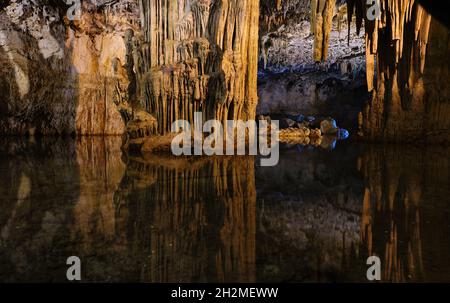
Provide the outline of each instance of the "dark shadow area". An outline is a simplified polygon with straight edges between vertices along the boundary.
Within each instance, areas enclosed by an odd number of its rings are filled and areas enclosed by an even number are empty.
[[[421,149],[410,146],[339,146],[332,153],[323,151],[319,152],[306,151],[299,153],[294,150],[284,154],[277,168],[260,168],[256,170],[257,202],[257,276],[259,281],[296,282],[316,281],[329,282],[367,282],[366,273],[369,267],[365,264],[368,257],[375,255],[382,259],[382,282],[448,282],[450,278],[450,263],[448,259],[450,242],[449,172],[448,149],[436,147]]]
[[[79,198],[80,188],[80,182],[79,167],[77,161],[75,142],[52,138],[46,138],[41,140],[33,141],[26,139],[0,139],[0,203],[2,211],[0,213],[0,281],[5,282],[44,282],[61,281],[65,280],[66,262],[67,258],[73,253],[68,245],[73,221],[72,210]]]
[[[418,1],[430,14],[441,22],[446,25],[447,28],[450,28],[450,17],[449,19],[450,3],[447,1],[443,1],[423,0],[418,0]]]

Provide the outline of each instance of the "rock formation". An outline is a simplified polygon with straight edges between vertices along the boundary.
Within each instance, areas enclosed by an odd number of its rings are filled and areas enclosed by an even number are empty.
[[[449,30],[432,17],[416,0],[392,0],[379,2],[381,15],[369,21],[370,7],[362,0],[347,0],[349,28],[355,14],[358,34],[364,24],[366,39],[366,64],[367,84],[369,91],[373,91],[373,97],[364,111],[361,128],[362,134],[368,139],[390,141],[421,141],[446,143],[450,142],[450,111],[448,103],[449,88],[444,82],[448,75],[449,48],[447,43]],[[327,39],[330,29],[326,21],[332,8],[319,1],[313,1],[322,13],[322,17],[312,10],[313,18],[315,22],[315,60],[322,60],[326,58],[328,45],[324,43]],[[438,58],[446,58],[444,65],[437,63]]]
[[[272,31],[289,22],[297,22],[306,19],[310,15],[311,1],[309,0],[260,0],[260,33],[264,34]]]
[[[50,0],[9,0],[2,2],[0,16],[0,88],[3,93],[0,99],[0,134],[37,134],[120,135],[127,131],[126,124],[146,111],[150,115],[146,121],[133,121],[131,129],[137,134],[166,134],[174,120],[183,119],[192,122],[195,110],[202,112],[205,120],[213,118],[223,121],[227,119],[254,119],[256,114],[258,45],[264,68],[280,71],[283,65],[294,70],[307,71],[312,64],[327,73],[336,69],[351,80],[366,72],[368,89],[374,94],[360,116],[360,132],[366,139],[390,141],[422,141],[440,143],[449,143],[449,87],[444,81],[448,78],[450,50],[447,42],[449,30],[420,5],[427,0],[390,0],[381,2],[379,18],[371,21],[366,18],[370,8],[364,0],[347,0],[347,8],[342,7],[342,0],[261,0],[216,0],[135,0],[115,1],[85,0],[78,20],[68,20],[68,5]],[[348,34],[350,55],[342,56],[340,34],[335,37],[345,19],[356,28],[356,35]],[[356,41],[363,26],[365,31],[366,54]],[[308,51],[298,45],[299,39],[304,40]],[[295,22],[298,30],[291,32]],[[301,64],[289,64],[299,59]],[[311,62],[303,61],[307,56]]]
[[[201,0],[195,1],[141,0],[141,22],[143,26],[142,38],[136,40],[138,50],[135,57],[138,81],[140,106],[157,118],[159,132],[164,134],[170,131],[172,122],[180,119],[193,122],[194,112],[202,112],[205,120],[214,119],[221,121],[229,119],[255,119],[257,99],[256,90],[257,81],[258,31],[259,1],[255,0],[238,1],[234,0]]]
[[[322,61],[327,59],[328,52],[329,36],[331,31],[332,25],[332,20],[334,15],[335,9],[335,4],[336,0],[312,0],[311,9],[311,29],[315,36],[314,53],[314,60],[317,62]]]
[[[369,95],[366,88],[364,38],[356,34],[356,26],[352,23],[352,30],[348,35],[344,29],[347,15],[346,6],[343,1],[336,1],[335,6],[332,10],[332,21],[328,35],[330,47],[324,47],[328,50],[327,58],[318,63],[314,58],[316,41],[314,31],[316,16],[311,16],[311,0],[304,1],[284,0],[280,8],[269,1],[261,1],[260,32],[261,43],[258,85],[258,95],[259,99],[257,113],[265,115],[270,114],[296,115],[300,113],[306,116],[332,116],[345,128],[356,132],[358,113],[362,111],[364,101],[368,99]]]
[[[0,134],[63,134],[102,135],[123,134],[129,114],[129,94],[133,80],[130,76],[128,32],[139,29],[137,22],[138,11],[132,1],[125,1],[107,6],[104,1],[85,1],[80,20],[69,21],[66,14],[68,7],[64,3],[54,4],[46,0],[33,1],[21,0],[11,0],[6,3],[4,8],[0,13],[0,63],[2,67],[0,77],[0,86],[2,93],[0,100]]]
[[[395,141],[415,141],[437,143],[450,143],[450,108],[448,100],[450,89],[447,83],[450,68],[448,63],[450,56],[450,48],[448,42],[449,30],[428,14],[416,1],[400,1],[396,7],[391,1],[389,6],[382,6],[382,16],[381,20],[366,23],[366,40],[367,76],[369,89],[374,89],[373,97],[364,111],[363,132],[368,139]],[[374,81],[375,65],[376,63],[376,82]]]

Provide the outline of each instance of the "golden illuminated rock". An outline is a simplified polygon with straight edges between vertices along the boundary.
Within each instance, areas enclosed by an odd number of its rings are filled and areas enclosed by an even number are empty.
[[[169,132],[172,122],[181,119],[192,122],[194,112],[203,112],[205,117],[209,119],[215,118],[222,121],[229,119],[251,119],[255,117],[257,99],[256,88],[258,45],[258,31],[259,1],[253,0],[238,1],[234,0],[209,1],[209,0],[195,1],[141,0],[142,13],[143,35],[142,40],[136,40],[138,51],[135,58],[141,106],[156,117],[160,133]]]

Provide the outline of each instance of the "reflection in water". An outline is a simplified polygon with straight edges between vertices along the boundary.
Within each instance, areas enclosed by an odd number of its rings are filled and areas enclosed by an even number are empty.
[[[0,202],[1,206],[0,219],[0,276],[2,281],[48,281],[56,277],[62,279],[66,273],[57,271],[54,264],[66,264],[61,255],[67,255],[64,237],[67,233],[66,224],[70,224],[71,216],[67,209],[74,205],[78,195],[79,187],[78,165],[75,154],[76,147],[74,142],[66,142],[49,139],[40,143],[16,140],[5,142],[0,142],[1,150],[0,159]]]
[[[67,256],[76,255],[83,261],[83,278],[90,281],[146,281],[150,282],[231,281],[249,282],[255,280],[255,190],[252,158],[178,159],[163,157],[130,158],[123,162],[119,138],[79,138],[76,143],[59,140],[48,142],[15,142],[6,144],[0,161],[1,177],[4,181],[1,194],[2,211],[0,225],[2,229],[0,261],[0,279],[6,281],[65,281],[66,263]]]
[[[415,281],[450,281],[450,236],[449,191],[450,173],[449,150],[444,148],[428,148],[424,150],[412,147],[406,148],[395,147],[383,148],[370,148],[361,160],[363,174],[368,181],[364,196],[361,232],[361,241],[367,255],[379,255],[383,261],[383,280],[396,282]]]
[[[279,165],[275,168],[257,167],[256,178],[258,198],[257,262],[262,265],[257,267],[259,280],[283,282],[322,281],[341,281],[350,279],[346,272],[346,264],[359,265],[355,250],[359,241],[359,232],[363,183],[355,164],[358,155],[361,151],[358,147],[342,148],[338,145],[334,152],[306,149],[299,153],[295,150],[288,150],[281,153]]]
[[[82,276],[84,281],[208,282],[297,281],[365,281],[367,268],[365,261],[369,255],[376,254],[383,259],[383,281],[450,281],[450,263],[449,168],[448,149],[431,149],[421,150],[410,147],[338,145],[334,151],[304,149],[283,150],[278,167],[259,167],[253,158],[179,158],[151,155],[141,157],[122,155],[120,138],[80,138],[75,141],[56,139],[30,140],[3,140],[0,144],[0,204],[0,281],[65,281],[67,256],[76,255],[82,259]]]
[[[159,282],[189,282],[193,281],[228,282],[236,281],[243,282],[254,281],[255,237],[255,191],[252,158],[178,159],[150,156],[145,158],[130,158],[126,174],[115,200],[118,213],[126,223],[129,245],[132,255],[141,263],[136,268],[139,272],[139,279],[144,281]]]

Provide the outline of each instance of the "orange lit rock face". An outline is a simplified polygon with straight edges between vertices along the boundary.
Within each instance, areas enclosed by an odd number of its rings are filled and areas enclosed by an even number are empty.
[[[116,135],[124,133],[127,116],[130,82],[127,61],[126,31],[136,29],[137,25],[133,23],[133,16],[138,14],[131,5],[126,11],[119,5],[108,10],[104,9],[95,10],[92,6],[86,5],[80,21],[67,22],[64,7],[54,7],[46,11],[39,5],[33,6],[21,1],[16,1],[0,13],[0,65],[2,65],[0,83],[3,92],[1,103],[0,133],[15,134],[45,134]]]
[[[366,37],[366,58],[367,82],[369,91],[373,91],[373,96],[362,115],[362,132],[366,139],[388,141],[404,141],[439,143],[450,143],[450,109],[448,101],[449,89],[447,82],[449,69],[450,48],[448,42],[448,36],[449,30],[430,16],[417,1],[403,0],[381,2],[381,16],[378,20],[367,21],[364,0],[348,0],[349,10],[349,23],[354,12],[356,16],[356,24],[359,30],[364,22]]]
[[[394,1],[390,1],[387,7],[382,6],[382,14],[381,19],[370,22],[365,20],[366,40],[367,76],[368,88],[374,91],[373,97],[364,111],[363,132],[368,139],[391,141],[449,142],[450,136],[448,129],[450,111],[446,101],[442,102],[442,98],[448,93],[448,87],[436,94],[434,88],[441,87],[446,78],[437,79],[436,74],[442,71],[441,64],[431,57],[437,55],[442,58],[449,58],[449,49],[440,47],[438,40],[448,36],[448,31],[441,26],[417,3],[413,1],[398,1],[398,7],[391,6]],[[430,38],[430,34],[439,36],[439,38]],[[436,113],[436,108],[440,108],[440,114]],[[430,32],[431,24],[434,29]],[[376,73],[377,79],[373,80]],[[361,18],[357,15],[357,20]]]
[[[128,91],[131,80],[127,68],[127,59],[131,52],[127,47],[127,30],[137,29],[127,22],[127,15],[119,16],[106,12],[106,18],[99,13],[83,13],[81,22],[75,22],[75,30],[68,28],[68,37],[65,44],[71,51],[71,61],[78,76],[78,97],[75,126],[77,134],[96,134],[119,135],[125,133],[126,120],[131,107]]]
[[[69,21],[65,17],[65,7],[53,5],[52,18],[44,18],[45,13],[41,6],[31,6],[22,1],[13,1],[1,14],[1,35],[0,63],[3,67],[0,85],[7,93],[1,103],[2,115],[0,132],[18,134],[32,133],[52,134],[75,133],[83,135],[115,135],[124,133],[127,121],[133,118],[132,105],[139,110],[145,110],[157,118],[162,133],[168,131],[172,122],[177,119],[192,119],[194,111],[203,111],[208,118],[229,119],[249,119],[255,116],[257,98],[256,93],[259,1],[254,0],[242,1],[180,1],[176,2],[149,0],[139,2],[135,0],[125,1],[111,5],[94,5],[89,2],[84,3],[81,20]]]
[[[314,54],[314,61],[319,62],[327,59],[328,54],[328,50],[329,38],[332,26],[332,20],[334,15],[336,0],[313,0],[311,10],[311,25],[312,31],[315,35]]]
[[[139,51],[135,59],[137,70],[140,106],[152,114],[157,118],[159,131],[163,133],[169,131],[172,122],[179,119],[193,121],[193,112],[202,111],[207,119],[215,118],[222,121],[229,119],[252,119],[255,115],[257,99],[256,85],[257,81],[258,33],[259,0],[179,1],[174,6],[172,1],[162,0],[141,0],[142,12],[143,36],[139,43]]]

